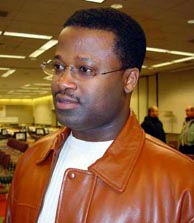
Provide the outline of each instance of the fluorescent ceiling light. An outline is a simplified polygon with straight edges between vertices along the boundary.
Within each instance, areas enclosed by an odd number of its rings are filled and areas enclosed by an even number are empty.
[[[2,31],[0,31],[0,36],[2,33]]]
[[[40,93],[38,94],[43,94],[48,93],[48,91],[42,90],[37,90],[33,91],[29,90],[25,89],[27,90],[23,89],[24,90],[21,89],[20,91],[20,89],[15,92],[19,93],[23,93],[34,94]]]
[[[49,92],[43,89],[44,90],[39,89],[41,90],[36,90],[32,92],[35,93],[47,93]]]
[[[26,84],[22,87],[25,88],[26,88],[32,85],[30,84]]]
[[[171,61],[174,63],[178,63],[191,60],[194,60],[194,57],[186,57],[188,58],[184,58]]]
[[[146,50],[149,51],[163,53],[165,53],[177,55],[190,56],[194,56],[194,53],[185,52],[179,51],[170,50],[157,48],[147,47]]]
[[[42,45],[40,49],[46,50],[45,51],[49,49],[55,45],[56,45],[58,41],[56,40],[51,40],[49,41],[43,45]]]
[[[98,3],[101,3],[105,1],[103,0],[84,0],[86,1]]]
[[[17,91],[17,92],[21,92],[26,93],[27,92],[31,93],[32,91],[29,89],[20,89],[18,90]]]
[[[44,77],[45,80],[47,80],[51,81],[52,80],[52,76],[51,75],[49,76]]]
[[[150,68],[155,68],[164,66],[171,65],[175,63],[180,63],[185,61],[194,60],[194,57],[187,57],[185,58],[179,59],[171,61],[158,64],[150,66],[152,67]]]
[[[28,56],[34,58],[35,58],[39,56],[40,55],[46,51],[44,50],[39,49],[35,51]]]
[[[28,38],[43,39],[50,39],[53,37],[51,36],[43,35],[35,34],[23,33],[13,32],[9,32],[5,31],[3,34],[3,35],[8,36],[21,37]]]
[[[3,74],[2,73],[1,77],[5,78],[9,76],[15,72],[17,70],[13,69],[11,69],[9,70]]]
[[[178,55],[189,56],[194,56],[194,53],[191,53],[179,51],[169,51],[166,53]]]
[[[170,65],[173,63],[171,62],[163,62],[165,63],[155,64],[157,65],[153,65],[150,67],[155,68],[165,66]]]
[[[194,24],[194,19],[190,20],[188,20],[187,23],[192,24]]]
[[[50,87],[50,84],[48,83],[34,83],[34,85],[39,86],[43,86]]]
[[[45,52],[47,50],[51,48],[55,45],[56,45],[58,41],[56,40],[51,40],[49,41],[43,45],[38,49],[31,54],[30,53],[29,57],[33,57],[33,58],[37,57],[41,54]]]
[[[18,92],[14,92],[14,96],[15,94],[19,95],[23,95],[22,94]],[[13,93],[8,93],[11,94]]]
[[[1,53],[0,58],[6,58],[19,59],[25,59],[26,57],[25,56],[13,55],[2,55]]]
[[[35,90],[39,90],[39,88],[37,87],[29,87],[24,89]]]
[[[10,70],[10,68],[8,68],[0,67],[0,70]]]
[[[146,46],[146,50],[149,51],[155,52],[166,53],[169,51],[165,49],[156,48],[148,47],[147,48]]]
[[[9,93],[7,94],[13,94],[15,92],[12,90],[7,92]]]
[[[42,95],[43,94],[47,94],[49,92],[47,91],[42,91],[38,93]]]
[[[115,9],[119,9],[123,8],[123,5],[121,4],[113,4],[112,3],[111,8]]]

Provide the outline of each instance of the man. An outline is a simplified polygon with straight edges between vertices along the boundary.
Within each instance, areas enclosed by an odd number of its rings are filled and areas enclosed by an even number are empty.
[[[179,149],[182,153],[189,154],[194,154],[194,107],[190,105],[188,106],[187,106],[185,110],[186,116],[185,121],[183,125],[183,127],[180,134],[179,141]]]
[[[164,131],[162,122],[160,121],[158,117],[159,115],[158,107],[157,106],[153,106],[148,109],[148,114],[144,119],[144,120],[141,125],[145,132],[163,141],[164,142],[166,142],[166,138],[165,133]]]
[[[90,9],[76,12],[65,22],[64,28],[60,34],[54,60],[43,64],[44,71],[53,75],[52,91],[57,117],[60,122],[67,127],[36,142],[32,147],[27,150],[17,166],[9,195],[6,219],[6,223],[85,223],[161,223],[194,222],[194,180],[191,176],[194,171],[194,163],[183,155],[150,137],[145,135],[129,105],[132,92],[136,85],[145,55],[146,43],[144,33],[139,25],[128,15],[113,9]]]

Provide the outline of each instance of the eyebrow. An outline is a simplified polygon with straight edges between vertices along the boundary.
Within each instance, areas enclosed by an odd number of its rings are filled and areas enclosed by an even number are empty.
[[[82,56],[77,56],[76,59],[82,62],[86,62],[92,65],[94,65],[98,64],[98,60],[97,60],[94,58]]]
[[[61,57],[58,55],[56,55],[52,58],[55,59],[61,60]]]
[[[97,61],[89,57],[86,57],[82,56],[84,57],[78,56],[77,55],[75,59],[80,61],[83,62],[88,62],[93,64],[98,62]],[[62,57],[59,55],[55,55],[53,59],[55,59],[63,61]]]

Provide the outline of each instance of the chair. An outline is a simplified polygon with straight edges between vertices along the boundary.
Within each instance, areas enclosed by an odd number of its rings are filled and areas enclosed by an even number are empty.
[[[9,138],[7,142],[7,146],[8,146],[14,149],[18,150],[22,152],[25,152],[28,147],[28,144],[24,142],[18,140],[14,138]]]
[[[2,164],[5,169],[9,169],[9,168],[11,161],[11,156],[8,154],[4,154],[4,159]]]

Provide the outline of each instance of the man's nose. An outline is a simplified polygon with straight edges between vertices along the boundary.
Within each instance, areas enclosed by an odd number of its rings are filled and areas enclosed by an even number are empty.
[[[73,71],[71,66],[68,66],[58,77],[57,83],[61,89],[67,88],[71,88],[75,89],[76,87],[75,79],[73,75]]]

